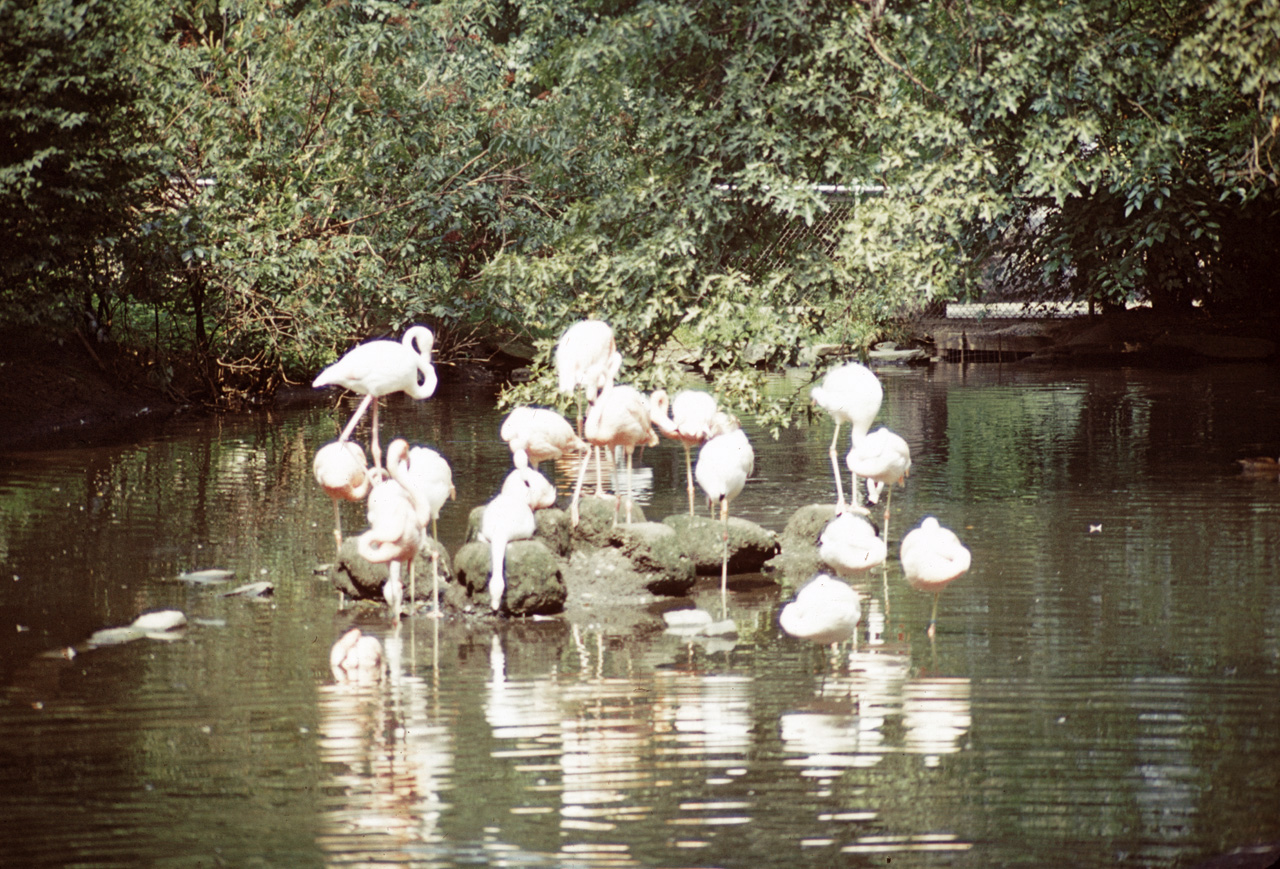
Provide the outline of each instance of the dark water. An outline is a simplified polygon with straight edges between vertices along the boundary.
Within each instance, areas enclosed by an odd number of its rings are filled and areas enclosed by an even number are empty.
[[[884,421],[909,440],[916,464],[893,501],[892,546],[928,512],[959,532],[974,553],[974,569],[942,595],[937,639],[924,635],[931,599],[906,587],[895,560],[866,582],[858,644],[835,653],[780,634],[775,617],[791,590],[756,586],[731,594],[737,638],[691,641],[667,634],[655,613],[649,630],[618,637],[557,619],[501,625],[410,618],[396,633],[380,614],[345,611],[314,567],[332,556],[331,505],[310,477],[312,451],[334,435],[340,415],[321,405],[239,418],[178,420],[142,444],[7,455],[0,464],[0,865],[284,866],[405,864],[417,866],[1186,865],[1239,846],[1280,840],[1280,484],[1240,477],[1234,458],[1280,452],[1280,377],[1274,367],[1221,367],[1191,372],[1033,372],[995,366],[885,371]],[[452,461],[460,500],[445,507],[440,534],[452,551],[460,544],[468,509],[495,494],[509,461],[488,396],[443,390],[425,403],[398,402],[384,414],[384,431],[434,445]],[[732,511],[779,531],[797,506],[834,499],[826,451],[832,424],[823,418],[774,442],[752,429],[757,471]],[[326,661],[330,644],[353,623],[383,638],[394,676],[381,687],[335,685]],[[192,624],[180,637],[57,654],[98,630],[167,606],[184,610]],[[683,453],[667,444],[643,455],[646,512],[652,517],[683,510]],[[178,582],[179,572],[210,567],[235,570],[229,586]],[[273,600],[221,596],[232,585],[262,579],[275,583]],[[349,532],[363,527],[359,506],[343,514]],[[698,597],[718,607],[713,584]]]

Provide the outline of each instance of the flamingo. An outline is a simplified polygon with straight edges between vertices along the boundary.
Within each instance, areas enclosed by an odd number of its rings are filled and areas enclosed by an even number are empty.
[[[714,428],[716,432],[700,449],[694,473],[696,481],[713,504],[718,503],[723,527],[723,551],[721,585],[722,608],[727,606],[728,519],[730,502],[740,494],[754,468],[754,451],[745,433],[733,418],[723,413],[717,413]]]
[[[486,505],[481,518],[479,537],[490,544],[491,572],[488,588],[492,610],[496,613],[500,609],[505,586],[504,567],[506,547],[510,541],[530,538],[537,532],[533,504],[542,502],[544,490],[537,483],[538,479],[550,490],[554,504],[554,490],[541,474],[526,467],[513,470],[504,481],[501,493]]]
[[[584,320],[569,326],[556,345],[555,360],[560,392],[571,395],[580,387],[584,390],[587,403],[591,404],[613,379],[620,369],[622,362],[621,354],[617,352],[612,328],[605,322],[598,320]]]
[[[390,563],[390,575],[382,591],[394,617],[398,622],[403,601],[403,586],[400,576],[403,562],[411,564],[421,546],[424,529],[418,518],[418,508],[409,490],[383,472],[374,472],[379,476],[368,496],[367,513],[370,526],[358,539],[358,553],[372,563]]]
[[[829,371],[825,376],[821,385],[810,390],[813,400],[833,417],[835,424],[829,455],[838,493],[837,512],[843,512],[851,506],[846,504],[837,459],[838,435],[842,422],[848,422],[852,429],[851,442],[854,447],[867,433],[878,412],[883,399],[883,388],[878,378],[867,367],[855,362],[850,362]],[[857,504],[857,487],[855,478],[851,494],[852,509],[865,514],[869,512]]]
[[[843,513],[835,516],[824,529],[819,539],[819,558],[842,576],[857,575],[883,563],[887,556],[887,543],[878,536],[874,527],[864,517],[851,513]]]
[[[889,487],[884,512],[884,540],[888,542],[891,499],[893,485],[900,484],[909,472],[911,466],[910,447],[903,438],[886,428],[880,427],[866,435],[860,442],[854,444],[846,457],[846,464],[850,471],[855,488],[858,475],[866,478],[868,500],[873,504],[877,503],[881,491],[885,486]]]
[[[955,533],[939,524],[936,518],[927,515],[918,527],[909,532],[901,541],[900,558],[907,581],[914,589],[933,593],[934,601],[928,632],[930,639],[935,635],[936,613],[939,594],[950,583],[969,570],[971,563],[971,553],[961,542]]]
[[[613,385],[610,381],[591,407],[584,425],[584,439],[594,447],[611,449],[621,447],[626,454],[627,472],[626,522],[631,523],[632,485],[632,460],[634,448],[641,445],[656,446],[660,440],[653,428],[647,400],[640,392],[627,385]],[[570,508],[571,522],[575,527],[578,523],[578,503],[591,455],[589,450],[580,469]],[[603,494],[598,477],[597,492]]]
[[[556,489],[545,476],[530,466],[527,455],[520,451],[513,456],[515,466],[504,481],[503,492],[517,491],[522,486],[526,491],[524,495],[533,511],[554,507],[557,499]]]
[[[318,450],[313,461],[313,471],[315,478],[325,492],[333,501],[335,523],[334,536],[340,554],[342,539],[339,500],[361,501],[369,494],[371,483],[367,471],[367,460],[363,449],[357,444],[347,441],[335,441],[325,445]]]
[[[820,574],[799,591],[794,600],[783,608],[779,617],[779,625],[788,634],[820,644],[837,644],[851,638],[860,619],[860,604],[856,591],[844,582],[827,574]]]
[[[716,399],[707,392],[699,390],[681,390],[672,401],[664,390],[656,390],[650,397],[651,416],[654,424],[664,436],[678,441],[684,449],[686,464],[687,487],[690,517],[694,515],[695,492],[691,453],[691,446],[700,446],[712,437],[712,423],[717,410]]]
[[[536,407],[517,407],[508,414],[500,427],[500,436],[510,447],[514,459],[518,453],[523,452],[529,465],[536,469],[542,461],[557,460],[567,453],[578,453],[588,449],[588,445],[575,432],[572,425],[559,414],[552,410]]]
[[[383,657],[381,644],[376,637],[364,634],[357,628],[352,628],[335,643],[330,652],[330,660],[331,670],[336,680],[342,682],[372,683],[378,681],[382,676]]]
[[[418,325],[408,328],[400,341],[376,340],[355,346],[336,362],[324,369],[313,382],[315,389],[336,384],[365,396],[339,437],[339,441],[346,441],[369,405],[373,404],[372,429],[372,450],[376,467],[381,467],[381,453],[378,438],[378,397],[401,391],[418,400],[428,398],[435,393],[437,378],[431,357],[434,340],[433,333],[425,326]]]
[[[438,520],[440,511],[447,500],[456,497],[450,465],[438,452],[427,447],[410,447],[404,439],[396,438],[388,447],[386,463],[388,472],[412,496],[418,521],[424,530],[430,524],[433,539],[438,542]],[[438,554],[434,548],[431,554],[433,589],[433,615],[439,615],[439,587]],[[411,584],[410,601],[416,600],[416,584],[411,564],[410,575]]]

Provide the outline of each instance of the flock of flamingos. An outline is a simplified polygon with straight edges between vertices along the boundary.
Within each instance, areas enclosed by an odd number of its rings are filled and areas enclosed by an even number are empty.
[[[556,411],[533,407],[515,408],[504,420],[499,434],[511,449],[513,466],[498,495],[484,507],[479,534],[491,547],[490,605],[495,614],[502,608],[504,555],[508,542],[535,535],[534,510],[555,505],[556,490],[537,469],[541,462],[579,453],[583,456],[569,509],[572,525],[579,523],[578,505],[594,452],[621,449],[626,458],[625,518],[631,522],[632,453],[638,445],[656,446],[661,432],[684,447],[690,515],[694,511],[695,483],[718,508],[725,530],[720,594],[726,596],[729,506],[754,470],[754,451],[735,417],[719,409],[712,394],[684,389],[671,398],[661,389],[648,396],[614,380],[623,365],[610,325],[600,320],[583,320],[568,328],[556,345],[555,360],[560,392],[576,396],[580,389],[587,408],[578,429]],[[437,451],[395,438],[386,450],[385,463],[379,441],[378,398],[400,391],[421,400],[434,394],[438,381],[430,358],[435,337],[427,327],[410,327],[399,341],[377,340],[358,345],[320,373],[313,387],[341,386],[364,397],[337,440],[320,448],[314,459],[315,478],[334,502],[335,542],[341,547],[340,500],[367,501],[368,529],[358,537],[358,552],[370,562],[390,564],[383,593],[394,619],[399,620],[404,602],[402,564],[410,567],[410,602],[417,600],[411,563],[420,550],[432,552],[432,616],[440,615],[436,546],[429,546],[442,505],[455,494],[449,464]],[[859,575],[886,561],[891,487],[902,482],[911,465],[908,443],[885,427],[870,431],[883,399],[883,387],[872,370],[852,361],[831,370],[811,392],[814,401],[831,415],[836,424],[829,452],[837,494],[836,514],[819,537],[819,557],[839,576]],[[803,587],[780,614],[779,624],[788,634],[826,644],[851,638],[860,618],[858,595],[844,580],[822,573]],[[939,591],[970,568],[970,551],[933,517],[926,517],[901,542],[900,559],[906,579],[914,588],[935,594],[928,634],[934,635]],[[381,666],[379,642],[353,629],[335,644],[330,658],[336,677],[363,678]],[[874,505],[887,486],[883,537],[865,517],[870,512],[861,505],[858,477],[866,479],[867,500]],[[851,476],[849,499],[844,492],[837,451],[841,424],[851,426],[851,447],[844,460]],[[364,448],[350,438],[368,408],[372,407],[370,469]],[[603,494],[600,463],[596,462],[596,493]]]

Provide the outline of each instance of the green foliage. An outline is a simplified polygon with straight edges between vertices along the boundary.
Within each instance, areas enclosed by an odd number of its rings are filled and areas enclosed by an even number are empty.
[[[1112,4],[1098,0],[840,3],[764,0],[523,2],[447,0],[430,6],[374,0],[330,4],[138,0],[122,5],[0,1],[0,15],[24,33],[0,68],[17,131],[0,167],[6,215],[22,214],[30,254],[16,266],[23,279],[66,290],[38,270],[59,245],[78,252],[60,263],[96,262],[89,298],[109,300],[115,337],[152,352],[163,375],[219,401],[262,396],[289,378],[303,380],[354,341],[425,321],[439,332],[442,354],[459,354],[474,337],[519,336],[537,346],[539,378],[508,397],[549,400],[551,347],[568,323],[590,315],[611,321],[639,385],[668,385],[680,371],[666,351],[679,343],[731,403],[784,418],[794,410],[763,396],[758,371],[794,361],[815,338],[861,349],[931,301],[1002,287],[1021,293],[1179,305],[1275,305],[1278,276],[1275,140],[1280,124],[1280,0]],[[103,111],[76,114],[60,100],[81,87]],[[46,173],[57,164],[84,172],[59,188]],[[152,154],[160,167],[140,187],[141,154]],[[3,297],[10,320],[18,306],[12,289]]]
[[[73,0],[0,0],[0,233],[6,241],[0,295],[0,324],[56,330],[88,326],[92,332],[110,327],[112,268],[106,253],[131,232],[134,206],[143,198],[148,163],[137,132],[138,94],[127,74],[128,63],[136,59],[130,28],[103,4]]]

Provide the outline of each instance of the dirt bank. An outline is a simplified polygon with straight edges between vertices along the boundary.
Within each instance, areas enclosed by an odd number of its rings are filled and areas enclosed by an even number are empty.
[[[148,427],[181,410],[180,405],[146,383],[146,374],[130,359],[103,349],[92,349],[76,337],[62,343],[30,341],[17,334],[0,337],[0,450],[39,449],[95,441],[117,436],[128,439],[140,434]]]

